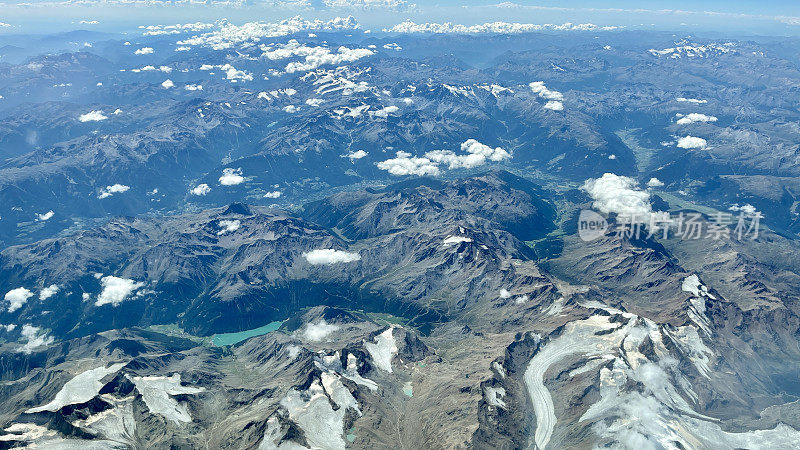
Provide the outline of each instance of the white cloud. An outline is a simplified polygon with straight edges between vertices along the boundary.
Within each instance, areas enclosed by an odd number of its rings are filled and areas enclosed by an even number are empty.
[[[236,69],[236,68],[229,64],[225,64],[219,68],[224,71],[228,80],[243,81],[253,81],[253,75],[245,71]]]
[[[174,51],[179,52],[187,51],[191,50],[191,47],[185,46],[178,46],[180,47],[176,47]]]
[[[369,154],[366,151],[362,150],[358,150],[356,151],[352,151],[347,154],[343,155],[341,155],[341,157],[345,157],[350,159],[351,161],[353,160],[357,160],[365,157]]]
[[[473,139],[470,139],[461,144],[461,150],[468,153],[465,155],[458,155],[451,151],[447,150],[436,150],[425,153],[425,157],[437,163],[447,164],[449,169],[464,168],[474,168],[485,164],[487,159],[496,162],[508,159],[511,157],[509,153],[500,147],[492,148]]]
[[[435,176],[439,175],[440,171],[436,163],[427,158],[414,157],[409,153],[402,151],[398,151],[395,158],[389,159],[378,163],[377,166],[379,169],[388,171],[390,174],[399,176],[406,175],[416,175],[421,176],[430,175]]]
[[[332,249],[317,249],[301,254],[311,265],[327,265],[339,263],[347,263],[361,260],[360,254],[356,253]]]
[[[176,44],[187,46],[199,45],[208,46],[218,50],[228,49],[240,44],[259,42],[267,38],[274,38],[304,31],[317,30],[331,31],[340,30],[354,30],[360,27],[356,20],[351,16],[347,18],[337,17],[327,21],[318,20],[308,21],[298,17],[272,23],[266,22],[249,22],[238,26],[228,22],[221,24],[219,29],[178,42]]]
[[[386,170],[393,175],[417,175],[421,176],[428,175],[437,176],[440,172],[439,164],[446,164],[448,169],[473,168],[486,164],[487,160],[498,162],[508,159],[512,156],[501,147],[492,148],[474,139],[470,139],[461,144],[461,150],[467,154],[458,154],[449,150],[435,150],[424,153],[424,157],[412,157],[410,153],[400,151],[396,153],[397,157],[378,163],[378,169]]]
[[[647,182],[647,186],[650,187],[663,187],[664,185],[665,184],[658,179],[659,178],[652,178]]]
[[[81,122],[100,121],[105,120],[109,117],[103,114],[101,110],[93,110],[89,112],[79,116],[79,121]]]
[[[304,102],[308,105],[312,107],[319,107],[323,102],[324,104],[324,100],[319,98],[309,98]]]
[[[219,183],[225,186],[236,185],[240,184],[245,181],[243,176],[241,168],[234,169],[232,168],[225,168],[221,177],[219,177]]]
[[[555,111],[562,111],[564,108],[563,102],[559,101],[548,101],[544,106],[545,109],[547,109]]]
[[[8,313],[13,312],[21,307],[30,297],[34,295],[31,291],[24,287],[20,287],[11,290],[6,293],[4,299],[10,303],[8,307]]]
[[[113,184],[115,185],[107,186],[98,196],[99,199],[103,199],[111,196],[118,193],[123,193],[129,190],[130,188],[129,186],[120,184]]]
[[[687,149],[695,149],[693,148],[701,149],[706,147],[707,143],[705,139],[698,137],[689,136],[685,136],[678,139],[677,143],[677,147]]]
[[[270,198],[274,199],[278,198],[282,195],[281,191],[272,191],[264,194],[263,198]]]
[[[563,95],[561,92],[548,89],[543,81],[537,81],[529,83],[530,90],[539,95],[539,97],[549,100],[559,101],[563,100]]]
[[[203,90],[203,86],[198,84],[188,84],[185,86],[185,90],[192,91],[196,91]]]
[[[587,180],[582,187],[594,201],[593,207],[604,213],[615,213],[619,215],[643,219],[649,219],[649,215],[652,211],[649,192],[638,189],[635,179],[606,172],[601,178]]]
[[[503,288],[500,291],[499,295],[501,299],[507,299],[511,297],[512,295],[507,289]]]
[[[208,194],[211,190],[211,189],[208,184],[203,183],[194,187],[190,192],[193,195],[200,196],[204,196]]]
[[[134,292],[146,284],[143,282],[135,282],[131,279],[127,279],[114,276],[105,276],[101,278],[102,290],[95,303],[96,306],[101,306],[109,303],[113,306],[117,306]]]
[[[698,122],[715,122],[718,120],[717,117],[703,114],[699,113],[691,113],[687,115],[677,114],[676,113],[676,117],[678,117],[677,124],[681,125],[690,124]]]
[[[221,220],[218,224],[220,229],[216,234],[220,236],[225,234],[234,232],[239,229],[241,225],[241,221],[236,219],[230,220]]]
[[[681,102],[685,102],[697,104],[704,104],[708,102],[708,100],[703,99],[689,98],[679,97],[675,99],[677,100],[675,101]]]
[[[166,89],[168,89],[174,87],[174,83],[169,79],[166,79],[165,81],[161,83],[161,86]]]
[[[727,208],[731,211],[737,212],[741,212],[747,215],[752,216],[756,214],[757,210],[754,206],[750,204],[746,204],[742,206],[740,206],[737,204]]]
[[[40,291],[39,297],[41,300],[45,300],[51,297],[57,293],[60,289],[58,285],[54,284],[44,288]]]
[[[137,49],[134,53],[137,55],[145,55],[154,53],[154,49],[150,47],[142,47],[144,48]]]
[[[47,336],[47,334],[41,331],[41,328],[33,326],[30,324],[24,324],[21,330],[21,334],[27,341],[19,350],[26,354],[30,354],[34,350],[40,347],[46,346],[54,342],[54,338]]]
[[[305,339],[311,341],[319,341],[325,338],[333,332],[338,330],[339,326],[332,324],[328,324],[324,318],[320,318],[316,323],[311,323],[307,324],[302,334]]]
[[[404,0],[323,0],[323,3],[326,7],[334,9],[372,10],[408,11],[415,8],[416,4],[410,4]]]
[[[383,118],[387,118],[390,114],[395,113],[400,110],[397,106],[391,105],[392,106],[387,106],[375,111],[371,112],[372,116]]]
[[[287,64],[285,70],[288,74],[300,71],[308,71],[313,70],[323,65],[337,65],[356,61],[362,58],[370,56],[375,53],[371,50],[363,48],[350,49],[342,46],[338,48],[337,53],[331,53],[327,48],[325,52],[317,52],[312,55],[306,56],[304,62],[294,62]]]
[[[45,213],[41,214],[37,214],[37,221],[46,221],[50,219],[54,216],[54,211],[50,210]]]
[[[299,109],[297,106],[293,105],[288,105],[284,107],[283,110],[288,113],[294,113],[298,111]]]
[[[409,20],[407,20],[383,31],[401,33],[441,33],[464,34],[481,34],[488,33],[513,34],[526,33],[545,30],[564,31],[605,31],[617,29],[617,26],[598,26],[590,23],[578,24],[566,23],[562,25],[550,24],[527,24],[521,23],[495,22],[473,25],[453,24],[449,22],[443,23],[424,23],[418,24]]]
[[[352,49],[342,46],[338,48],[335,54],[329,48],[321,46],[309,46],[300,43],[296,40],[292,39],[287,44],[279,44],[275,46],[262,46],[263,54],[261,56],[271,60],[277,60],[295,57],[302,57],[303,61],[295,61],[288,64],[285,68],[286,73],[303,72],[313,70],[318,68],[323,65],[336,65],[349,62],[353,62],[357,60],[375,54],[371,49],[359,48]]]

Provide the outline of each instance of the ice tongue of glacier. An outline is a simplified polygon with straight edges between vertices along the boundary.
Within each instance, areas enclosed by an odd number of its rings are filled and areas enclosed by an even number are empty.
[[[65,406],[87,402],[97,395],[103,386],[102,379],[106,376],[120,370],[126,363],[117,363],[107,367],[103,366],[85,371],[75,376],[65,384],[52,401],[44,405],[26,410],[26,413],[35,413],[45,411],[55,412]]]

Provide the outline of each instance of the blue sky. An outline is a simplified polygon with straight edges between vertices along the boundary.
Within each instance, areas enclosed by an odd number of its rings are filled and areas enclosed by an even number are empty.
[[[237,22],[256,20],[273,20],[299,15],[308,18],[329,18],[333,16],[353,15],[365,26],[378,28],[408,19],[419,22],[432,21],[449,21],[467,24],[483,23],[496,20],[539,24],[573,22],[623,26],[629,29],[655,29],[693,32],[702,31],[742,32],[775,35],[800,35],[800,1],[767,0],[756,2],[710,0],[688,1],[619,0],[597,1],[584,0],[558,1],[553,0],[531,1],[471,0],[467,1],[361,0],[0,0],[0,21],[9,24],[0,33],[27,33],[76,29],[94,29],[100,31],[118,31],[144,24],[208,21],[224,18]]]

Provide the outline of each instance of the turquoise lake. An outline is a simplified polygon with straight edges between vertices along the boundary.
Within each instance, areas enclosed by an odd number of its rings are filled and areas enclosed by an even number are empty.
[[[281,321],[275,321],[261,327],[253,329],[232,333],[215,334],[212,338],[211,343],[217,346],[233,345],[252,337],[262,335],[277,330],[283,322]]]

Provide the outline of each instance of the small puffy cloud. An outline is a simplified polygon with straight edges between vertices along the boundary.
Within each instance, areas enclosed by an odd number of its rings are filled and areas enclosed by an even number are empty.
[[[319,107],[323,102],[324,104],[324,100],[319,98],[309,98],[304,102],[308,105],[312,107]]]
[[[559,101],[552,100],[547,102],[544,106],[545,109],[556,111],[561,111],[564,109],[563,102]]]
[[[752,216],[756,214],[758,210],[754,206],[750,204],[746,204],[741,207],[737,204],[727,208],[731,211],[736,212],[740,212],[746,215]]]
[[[470,139],[461,144],[461,150],[466,152],[466,155],[457,155],[452,152],[444,150],[437,150],[426,153],[425,156],[436,162],[448,164],[450,169],[459,168],[473,168],[485,164],[486,160],[497,162],[505,160],[511,157],[507,151],[499,147],[493,148],[474,139]]]
[[[348,158],[352,161],[353,160],[357,160],[365,157],[369,154],[366,151],[362,150],[358,150],[356,151],[352,151],[347,154],[340,156],[343,157]]]
[[[324,318],[320,318],[316,323],[308,323],[302,333],[303,338],[310,341],[319,341],[325,338],[332,333],[338,330],[339,326],[332,324],[328,324]]]
[[[397,106],[391,105],[392,106],[387,106],[375,111],[370,113],[374,116],[382,118],[387,118],[390,114],[395,113],[400,110]]]
[[[178,46],[180,47],[176,47],[174,51],[179,52],[187,51],[191,50],[191,47],[185,46]]]
[[[318,249],[303,253],[303,257],[312,265],[327,265],[339,263],[347,263],[361,260],[361,256],[357,253],[350,252],[332,249]]]
[[[166,89],[168,89],[174,87],[174,83],[169,79],[166,79],[165,81],[161,83],[161,86]]]
[[[264,194],[263,198],[269,198],[274,199],[278,198],[282,195],[281,191],[272,191]]]
[[[706,147],[707,143],[705,139],[698,137],[689,136],[685,136],[678,139],[677,143],[677,147],[687,149],[701,149]]]
[[[617,158],[615,154],[611,154],[606,157],[610,160],[616,160],[616,158]]]
[[[294,113],[298,111],[300,109],[296,106],[294,105],[288,105],[284,107],[283,110],[284,111],[288,113]]]
[[[474,139],[470,139],[461,144],[461,150],[467,154],[458,154],[449,150],[435,150],[424,153],[424,157],[412,157],[410,153],[400,151],[396,153],[397,157],[378,163],[378,169],[387,170],[391,175],[430,175],[435,176],[440,174],[439,164],[447,165],[448,169],[473,168],[486,164],[487,160],[498,162],[512,157],[507,151],[499,147],[493,148]]]
[[[4,299],[9,302],[8,313],[13,312],[20,308],[28,299],[34,295],[31,291],[24,287],[20,287],[9,291],[6,293]]]
[[[208,194],[211,190],[211,189],[208,184],[203,183],[196,186],[192,189],[191,188],[190,193],[193,195],[200,196],[204,196]]]
[[[78,120],[81,122],[99,121],[105,120],[109,117],[103,114],[101,110],[93,110],[89,112],[81,115],[80,115]]]
[[[499,295],[501,299],[507,299],[511,297],[512,295],[507,289],[503,288],[500,291]]]
[[[50,210],[45,213],[41,214],[37,214],[37,221],[46,221],[50,219],[54,216],[54,211]]]
[[[57,293],[60,289],[58,285],[53,284],[49,286],[44,288],[40,291],[39,297],[41,300],[45,300],[51,297]]]
[[[223,70],[226,75],[226,79],[236,81],[253,81],[253,75],[245,71],[236,69],[236,68],[229,64],[226,64],[219,67]]]
[[[402,99],[402,100],[405,105],[412,105],[414,102],[412,98],[406,97]]]
[[[154,49],[150,47],[144,47],[139,49],[138,49],[133,52],[137,55],[143,55],[152,54],[154,53]]]
[[[130,188],[129,186],[120,184],[113,184],[115,185],[107,186],[98,196],[99,199],[103,199],[119,193],[123,193],[129,190]]]
[[[440,171],[436,163],[427,158],[421,157],[413,157],[410,153],[402,151],[397,151],[396,157],[378,163],[377,166],[379,169],[388,171],[390,174],[398,176],[407,175],[414,175],[423,176],[428,175],[435,176],[439,175]]]
[[[241,184],[244,180],[241,168],[234,169],[232,168],[225,168],[221,177],[219,177],[219,183],[224,186],[228,186]]]
[[[696,104],[704,104],[708,102],[708,100],[692,98],[690,98],[679,97],[675,100],[679,102],[684,102]]]
[[[323,65],[336,65],[355,61],[362,58],[373,55],[373,51],[369,49],[359,48],[351,49],[343,46],[339,47],[335,53],[326,47],[318,46],[309,46],[300,43],[293,39],[285,44],[279,44],[276,46],[268,46],[262,47],[263,51],[262,57],[272,60],[277,60],[295,57],[305,58],[301,61],[290,62],[285,68],[286,73],[302,72],[314,70]]]
[[[217,233],[218,237],[225,234],[234,232],[239,229],[241,225],[241,221],[236,219],[232,220],[226,220],[221,220],[218,224],[220,229]]]
[[[185,86],[185,90],[192,91],[196,91],[203,90],[203,86],[198,84],[188,84]]]
[[[563,101],[563,95],[561,92],[548,89],[543,81],[529,82],[529,86],[532,92],[536,93],[540,97],[548,100]]]
[[[416,8],[416,4],[410,3],[405,0],[323,0],[323,3],[326,7],[334,9],[363,10],[363,11],[370,10],[408,11]]]
[[[22,336],[28,341],[20,348],[20,351],[26,354],[30,354],[34,350],[41,347],[46,346],[54,342],[54,338],[49,336],[38,327],[33,326],[30,324],[23,324],[21,331]]]
[[[663,187],[664,185],[665,184],[658,179],[659,178],[652,178],[647,182],[647,186],[650,187]]]
[[[438,164],[447,164],[449,169],[466,168],[473,168],[485,164],[486,159],[483,155],[477,154],[458,155],[454,152],[449,150],[434,150],[426,153],[425,157]]]
[[[638,189],[635,179],[606,172],[601,178],[587,180],[582,187],[594,201],[593,207],[604,213],[615,213],[622,216],[641,218],[648,218],[652,211],[649,192]]]
[[[96,307],[108,304],[116,306],[125,300],[133,293],[140,288],[144,286],[144,282],[136,282],[132,280],[113,276],[106,276],[101,278],[101,282],[102,290],[95,303]]]
[[[679,118],[676,123],[680,125],[690,124],[700,122],[706,123],[709,122],[715,122],[718,120],[717,117],[703,114],[699,113],[691,113],[687,115],[677,114],[675,115]]]

